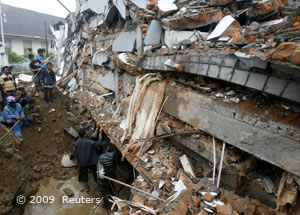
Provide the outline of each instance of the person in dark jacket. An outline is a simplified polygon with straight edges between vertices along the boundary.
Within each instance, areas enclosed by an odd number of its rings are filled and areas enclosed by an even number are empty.
[[[81,128],[78,133],[80,138],[76,141],[75,146],[75,155],[77,158],[79,166],[79,172],[78,181],[84,183],[86,193],[87,192],[89,192],[88,177],[88,170],[91,170],[93,174],[95,182],[97,182],[97,169],[98,155],[96,151],[96,149],[102,146],[102,138],[100,137],[98,141],[93,141],[88,138],[89,134],[87,130],[85,128]]]
[[[53,102],[53,87],[55,86],[56,82],[56,78],[55,74],[52,69],[52,63],[50,62],[48,62],[46,68],[47,69],[42,70],[40,77],[40,81],[42,88],[43,86],[44,96],[44,100],[47,102]]]
[[[115,148],[115,147],[110,141],[106,140],[103,144],[103,148],[105,148],[106,149],[104,153],[99,156],[98,161],[98,168],[102,168],[104,169],[104,175],[111,178],[116,179],[116,156],[118,151]],[[101,176],[99,180],[98,181],[99,186],[100,184],[100,189],[103,199],[103,208],[108,209],[110,208],[109,200],[107,195],[114,195],[115,188],[113,182],[106,179],[101,179]],[[99,169],[97,170],[100,171]]]
[[[33,73],[33,77],[35,85],[36,96],[39,96],[40,90],[41,92],[40,85],[40,76],[42,68],[41,65],[41,61],[35,59],[35,58],[31,53],[29,56],[30,61],[31,61],[29,65],[31,73],[32,71]]]

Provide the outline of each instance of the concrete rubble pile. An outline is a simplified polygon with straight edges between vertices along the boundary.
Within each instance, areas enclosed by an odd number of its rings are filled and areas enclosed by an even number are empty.
[[[288,214],[299,209],[298,190],[300,182],[300,107],[300,2],[288,0],[236,0],[203,0],[199,1],[171,0],[77,0],[77,12],[67,17],[65,28],[61,29],[59,62],[61,78],[58,85],[64,92],[73,98],[80,112],[90,111],[93,118],[100,123],[112,141],[123,155],[140,174],[134,181],[133,185],[165,201],[156,200],[132,191],[133,198],[129,201],[113,197],[118,214],[258,214]],[[221,169],[221,173],[220,189],[216,181]]]

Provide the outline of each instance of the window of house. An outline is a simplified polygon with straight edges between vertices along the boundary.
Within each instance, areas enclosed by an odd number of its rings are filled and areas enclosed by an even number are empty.
[[[28,52],[32,52],[32,41],[28,40],[23,40],[24,54],[26,54]]]
[[[5,47],[6,54],[7,53],[12,51],[11,47],[11,45],[12,47],[11,42],[12,44],[11,39],[5,39],[4,41],[6,46]]]

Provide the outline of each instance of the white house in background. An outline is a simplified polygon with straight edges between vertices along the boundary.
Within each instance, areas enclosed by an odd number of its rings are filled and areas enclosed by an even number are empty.
[[[25,9],[2,4],[3,16],[4,40],[6,53],[11,52],[15,52],[21,56],[29,51],[37,53],[37,49],[41,48],[46,49],[45,26],[46,24],[46,30],[48,42],[48,48],[49,52],[55,52],[55,37],[52,30],[59,30],[59,25],[63,25],[65,21],[64,18],[54,16],[33,11]]]

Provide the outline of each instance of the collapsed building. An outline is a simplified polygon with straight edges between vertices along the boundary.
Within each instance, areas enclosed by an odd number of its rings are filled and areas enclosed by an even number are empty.
[[[113,197],[118,207],[118,214],[292,214],[298,208],[297,199],[300,182],[300,107],[300,2],[288,0],[203,0],[199,1],[171,0],[102,0],[77,0],[77,11],[67,17],[67,23],[61,33],[59,44],[60,53],[59,58],[61,80],[58,85],[75,100],[79,109],[87,108],[95,120],[101,124],[107,134],[122,154],[140,174],[134,181],[135,186],[162,200],[150,198],[133,190],[130,202]]]

